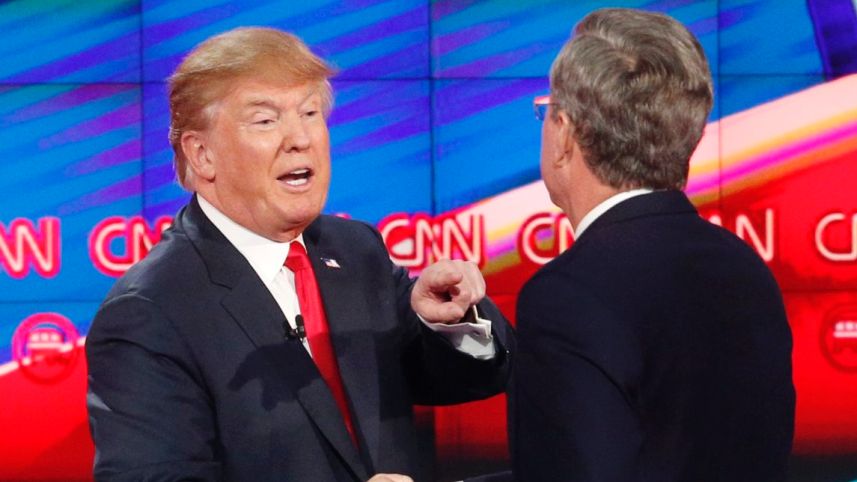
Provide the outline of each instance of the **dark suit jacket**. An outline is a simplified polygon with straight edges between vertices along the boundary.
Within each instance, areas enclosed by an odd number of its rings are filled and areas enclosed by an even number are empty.
[[[625,200],[597,219],[570,249],[545,266],[522,288],[517,309],[518,354],[510,391],[510,439],[515,477],[522,481],[770,481],[783,480],[792,440],[795,397],[791,376],[791,336],[778,286],[762,260],[740,239],[701,218],[682,192],[667,190]]]
[[[349,398],[360,449],[353,446],[332,396],[300,341],[285,339],[284,315],[251,266],[204,215],[195,200],[178,214],[172,227],[144,260],[128,271],[111,290],[91,326],[86,345],[89,373],[88,407],[92,434],[97,448],[95,474],[98,480],[124,480],[347,481],[364,480],[377,471],[421,475],[411,404],[448,404],[486,397],[503,390],[508,372],[507,323],[488,300],[479,305],[482,315],[493,320],[498,357],[482,362],[455,350],[447,341],[424,327],[409,306],[411,283],[405,270],[392,265],[378,233],[366,224],[327,216],[320,217],[303,234],[320,287],[343,382]],[[336,259],[341,268],[327,267],[319,258]]]

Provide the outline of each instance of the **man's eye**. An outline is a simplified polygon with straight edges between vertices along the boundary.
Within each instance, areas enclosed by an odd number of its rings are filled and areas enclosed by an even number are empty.
[[[259,119],[254,121],[254,124],[261,125],[267,125],[271,124],[275,122],[274,119],[266,118],[264,119]]]
[[[314,117],[317,115],[319,111],[315,110],[312,110],[304,112],[303,116],[306,117]]]

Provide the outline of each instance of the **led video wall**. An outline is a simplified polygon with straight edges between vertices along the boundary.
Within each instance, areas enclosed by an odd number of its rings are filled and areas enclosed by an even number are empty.
[[[547,93],[549,65],[579,18],[609,2],[549,0],[365,0],[323,1],[12,0],[0,5],[0,193],[0,480],[89,480],[93,454],[85,414],[86,368],[82,348],[93,314],[114,280],[146,254],[190,195],[176,185],[167,133],[169,116],[164,82],[190,48],[207,37],[240,25],[269,25],[294,32],[340,71],[334,80],[335,106],[330,121],[333,177],[326,211],[368,221],[380,228],[393,260],[417,273],[435,258],[454,257],[477,261],[487,279],[489,294],[512,320],[518,288],[539,267],[573,244],[570,226],[539,183],[539,124],[532,115],[532,97]],[[693,157],[687,191],[702,216],[735,232],[756,250],[774,272],[783,292],[794,337],[794,378],[798,394],[793,480],[857,480],[857,133],[857,0],[639,0],[608,3],[668,13],[688,26],[701,40],[715,78],[715,105],[703,139]],[[420,423],[433,431],[437,479],[448,480],[506,467],[505,400],[502,396],[461,406],[418,410]]]

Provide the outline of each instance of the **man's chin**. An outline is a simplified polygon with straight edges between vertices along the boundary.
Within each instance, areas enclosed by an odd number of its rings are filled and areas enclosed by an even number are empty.
[[[296,216],[292,213],[290,216],[286,217],[287,222],[283,227],[281,231],[288,234],[293,239],[303,232],[311,223],[320,216],[321,212],[319,210]]]

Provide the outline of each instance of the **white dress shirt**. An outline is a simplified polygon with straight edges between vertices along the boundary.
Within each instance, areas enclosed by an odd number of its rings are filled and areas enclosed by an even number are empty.
[[[293,272],[283,266],[292,242],[276,242],[261,236],[240,225],[221,212],[199,194],[197,199],[204,214],[227,239],[246,259],[274,298],[292,328],[296,328],[295,320],[300,311]],[[428,327],[446,337],[455,348],[479,359],[491,359],[495,354],[490,320],[479,318],[477,313],[476,323],[462,323],[450,325],[422,322]],[[293,242],[298,242],[306,247],[301,234]],[[312,354],[307,340],[303,339],[303,346]]]
[[[603,201],[596,206],[585,215],[574,229],[574,240],[578,239],[582,234],[594,221],[613,207],[625,200],[638,196],[653,192],[652,189],[641,188],[622,192],[616,194]]]

